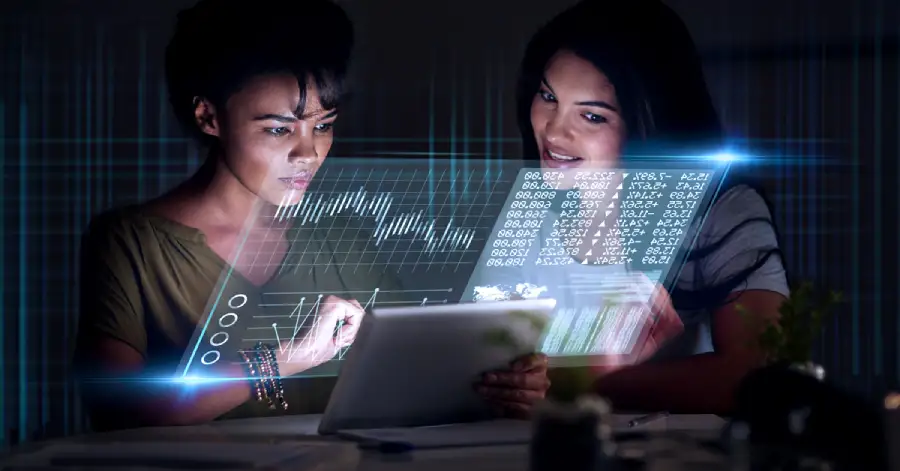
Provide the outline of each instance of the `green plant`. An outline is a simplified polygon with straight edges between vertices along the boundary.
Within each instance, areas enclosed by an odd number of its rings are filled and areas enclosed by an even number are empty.
[[[842,301],[842,293],[833,291],[824,296],[817,293],[809,281],[801,284],[779,308],[779,316],[777,320],[764,319],[754,315],[746,307],[739,304],[736,306],[737,310],[759,333],[752,346],[760,349],[767,363],[808,363],[811,359],[813,343],[821,331],[825,321],[830,318],[834,306]]]

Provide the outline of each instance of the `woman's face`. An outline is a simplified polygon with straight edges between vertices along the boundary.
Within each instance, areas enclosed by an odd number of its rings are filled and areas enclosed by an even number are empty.
[[[225,164],[239,181],[255,195],[274,205],[289,205],[298,203],[316,172],[328,154],[333,141],[332,126],[337,117],[336,110],[323,109],[315,84],[308,86],[305,95],[305,109],[298,109],[301,96],[297,78],[290,74],[275,74],[255,78],[227,100],[224,111],[216,116],[215,134],[220,140]]]
[[[577,170],[599,170],[615,168],[618,163],[626,132],[614,87],[606,76],[589,62],[571,52],[563,50],[555,54],[548,62],[540,88],[533,99],[531,107],[531,122],[540,155],[541,165],[545,171],[562,171],[570,181]]]

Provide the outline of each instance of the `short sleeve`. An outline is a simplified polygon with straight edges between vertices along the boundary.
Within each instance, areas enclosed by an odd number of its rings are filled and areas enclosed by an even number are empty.
[[[759,262],[761,257],[768,256],[765,262],[742,283],[735,287],[732,291],[759,290],[773,291],[788,296],[789,290],[786,273],[782,260],[778,253],[771,253],[779,247],[770,211],[761,195],[753,189],[745,185],[739,185],[723,194],[713,206],[701,230],[695,247],[705,247],[718,241],[724,241],[721,245],[698,261],[702,283],[707,286],[719,284],[730,279]],[[694,284],[701,281],[694,278]]]
[[[75,357],[78,362],[90,348],[89,344],[100,338],[107,337],[126,343],[142,355],[147,355],[147,338],[138,283],[138,272],[134,263],[139,253],[134,242],[129,242],[127,230],[114,222],[101,217],[92,222],[83,237],[80,264],[80,307]]]

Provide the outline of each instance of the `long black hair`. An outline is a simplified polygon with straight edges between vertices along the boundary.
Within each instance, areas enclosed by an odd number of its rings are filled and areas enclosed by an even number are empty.
[[[524,157],[529,160],[538,160],[539,156],[530,117],[530,109],[550,59],[561,50],[569,51],[588,61],[605,74],[614,87],[628,134],[625,153],[631,155],[650,152],[656,155],[696,155],[721,149],[724,143],[724,131],[707,87],[699,54],[687,28],[675,12],[658,0],[630,0],[626,1],[585,0],[558,15],[538,31],[527,46],[517,85],[517,118],[523,141]],[[738,290],[769,258],[781,254],[776,247],[759,254],[754,263],[722,282],[713,285],[703,281],[697,262],[695,280],[700,289],[687,290],[674,285],[670,294],[678,310],[713,309],[725,303],[733,291]],[[774,226],[769,218],[752,218],[742,222],[717,239],[692,248],[684,261],[699,261],[713,254],[743,228],[751,224],[765,223]],[[718,196],[739,185],[749,185],[760,194],[772,213],[772,206],[758,185],[751,180],[732,173],[718,188]]]

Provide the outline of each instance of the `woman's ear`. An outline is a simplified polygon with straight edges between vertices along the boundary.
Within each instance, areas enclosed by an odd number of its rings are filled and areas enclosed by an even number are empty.
[[[195,97],[193,101],[195,122],[201,131],[205,134],[216,137],[220,137],[220,131],[219,118],[214,105],[208,99],[200,97]]]

